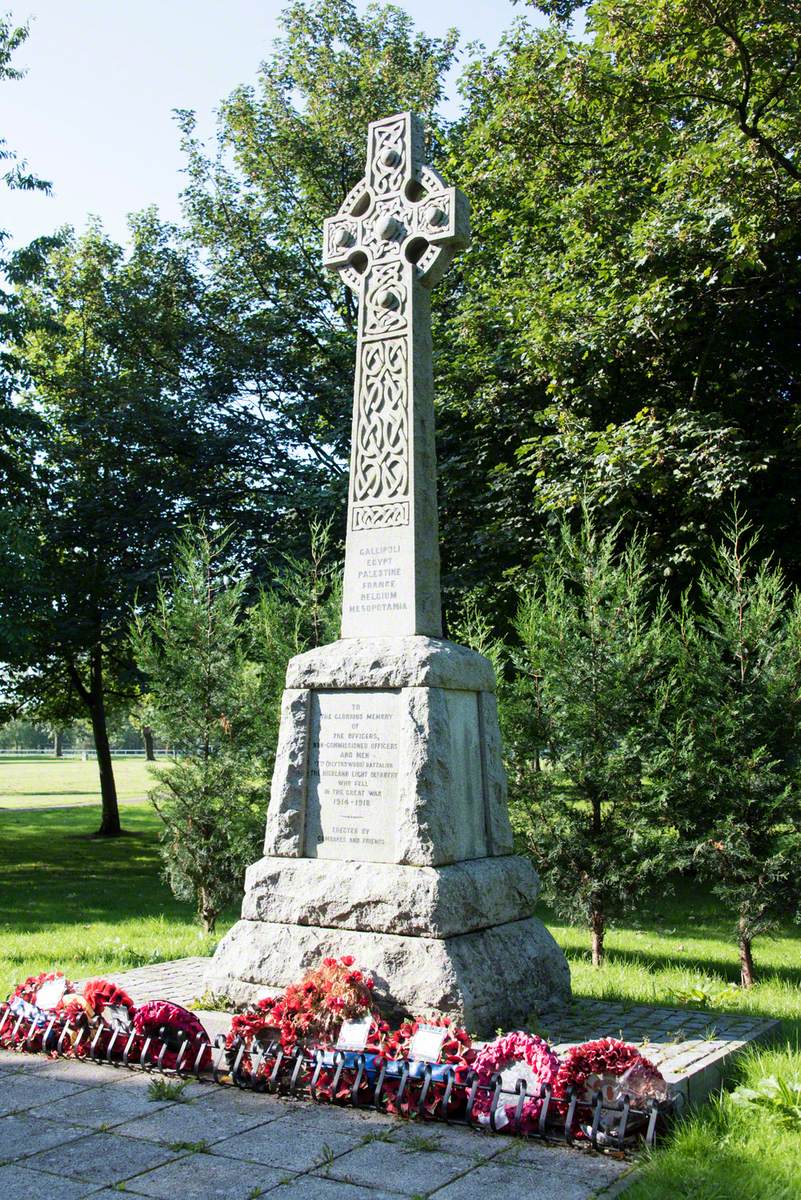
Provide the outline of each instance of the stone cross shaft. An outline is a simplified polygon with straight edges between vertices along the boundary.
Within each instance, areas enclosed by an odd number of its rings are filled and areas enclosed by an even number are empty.
[[[342,637],[442,635],[436,490],[431,326],[429,289],[442,276],[455,253],[469,243],[468,203],[460,190],[446,186],[440,175],[423,161],[423,133],[420,119],[411,113],[402,113],[369,124],[366,175],[351,191],[335,216],[324,221],[324,265],[337,272],[359,298],[359,308],[343,606]]]

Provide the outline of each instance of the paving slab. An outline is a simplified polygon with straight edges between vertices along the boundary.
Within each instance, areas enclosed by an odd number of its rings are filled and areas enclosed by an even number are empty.
[[[337,1158],[324,1172],[314,1172],[340,1181],[366,1186],[379,1182],[387,1190],[409,1195],[428,1194],[475,1168],[475,1162],[464,1156],[444,1153],[438,1150],[419,1150],[403,1144],[373,1141]]]
[[[595,1153],[582,1148],[570,1148],[514,1139],[515,1143],[492,1160],[492,1165],[500,1167],[513,1166],[546,1173],[552,1177],[582,1182],[586,1187],[607,1187],[631,1169],[631,1163],[624,1159],[601,1153]]]
[[[23,1073],[9,1073],[4,1075],[0,1089],[0,1116],[33,1108],[40,1105],[50,1105],[65,1097],[73,1096],[82,1092],[84,1088],[80,1084],[61,1079],[56,1080],[40,1079],[33,1075],[29,1076]]]
[[[184,1157],[177,1161],[142,1174],[126,1183],[124,1191],[164,1200],[225,1200],[255,1200],[259,1188],[266,1193],[290,1177],[287,1172],[265,1166],[242,1162],[205,1153],[196,1153]]]
[[[395,1121],[392,1141],[404,1145],[429,1141],[445,1153],[462,1154],[475,1162],[486,1161],[503,1152],[508,1147],[508,1139],[495,1135],[466,1127],[451,1126],[440,1123],[415,1121],[405,1122]]]
[[[0,1161],[14,1161],[26,1158],[40,1151],[49,1150],[80,1137],[84,1137],[86,1133],[83,1129],[60,1122],[45,1121],[28,1113],[0,1117]]]
[[[203,1105],[208,1111],[211,1119],[218,1113],[235,1113],[249,1118],[254,1117],[253,1124],[280,1119],[301,1109],[300,1105],[281,1097],[265,1093],[256,1093],[231,1086],[205,1085],[192,1099],[193,1104]]]
[[[82,1181],[66,1179],[55,1180],[53,1176],[40,1173],[17,1164],[0,1166],[0,1195],[6,1200],[80,1200],[96,1192],[96,1188]],[[119,1193],[115,1193],[117,1200],[119,1200]]]
[[[305,1172],[347,1153],[360,1143],[352,1134],[329,1131],[322,1138],[318,1129],[308,1127],[301,1121],[288,1116],[280,1120],[257,1126],[245,1132],[215,1143],[213,1153],[246,1161],[284,1168],[290,1172]]]
[[[435,1192],[436,1200],[485,1200],[489,1197],[507,1196],[530,1200],[585,1200],[596,1195],[602,1195],[608,1184],[603,1178],[590,1182],[578,1175],[570,1173],[565,1162],[555,1160],[538,1170],[532,1164],[499,1164],[495,1161],[477,1167],[469,1173]],[[568,1150],[555,1153],[570,1154]]]
[[[164,1146],[102,1132],[89,1134],[60,1148],[55,1156],[48,1151],[38,1153],[26,1161],[27,1167],[62,1177],[82,1180],[99,1185],[114,1184],[174,1159],[176,1155]],[[54,1198],[59,1194],[54,1190],[51,1194]]]
[[[49,1120],[58,1120],[96,1130],[114,1127],[135,1118],[146,1118],[158,1110],[166,1107],[181,1106],[169,1101],[154,1101],[149,1098],[147,1090],[142,1085],[145,1081],[133,1076],[128,1078],[124,1076],[113,1083],[86,1089],[49,1104],[38,1105],[32,1109],[32,1115]]]
[[[114,1131],[118,1134],[166,1144],[181,1142],[205,1142],[210,1145],[263,1123],[262,1116],[255,1105],[249,1113],[236,1112],[219,1105],[212,1105],[200,1099],[191,1103],[180,1103],[167,1105],[154,1112],[147,1112],[116,1126]],[[269,1115],[265,1111],[263,1120],[270,1120]]]
[[[377,1190],[374,1186],[362,1187],[316,1176],[305,1175],[298,1177],[290,1183],[281,1186],[274,1194],[274,1200],[398,1200],[398,1194]]]

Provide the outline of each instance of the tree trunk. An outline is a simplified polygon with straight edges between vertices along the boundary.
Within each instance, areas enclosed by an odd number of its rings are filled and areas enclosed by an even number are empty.
[[[63,733],[61,729],[54,731],[54,753],[55,757],[60,758],[63,756]]]
[[[208,894],[205,888],[200,887],[198,893],[198,912],[203,929],[208,934],[213,933],[216,925],[217,910],[212,905]]]
[[[604,916],[601,907],[597,907],[592,909],[591,918],[591,933],[592,963],[593,967],[599,967],[603,965],[604,959]]]
[[[152,729],[148,726],[143,726],[141,730],[145,748],[146,760],[150,762],[155,761],[155,758]]]
[[[739,951],[741,970],[741,987],[750,988],[755,982],[754,964],[752,954],[752,939],[747,930],[747,926],[741,917],[739,924]]]
[[[120,836],[122,830],[106,722],[102,669],[102,648],[98,645],[92,650],[91,667],[92,683],[89,704],[101,786],[102,816],[97,836],[106,837]]]

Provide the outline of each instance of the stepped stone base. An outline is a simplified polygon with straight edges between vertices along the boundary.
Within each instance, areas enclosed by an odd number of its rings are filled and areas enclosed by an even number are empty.
[[[539,892],[539,878],[529,860],[511,855],[465,861],[440,867],[420,867],[347,860],[263,858],[248,869],[242,915],[245,920],[298,925],[312,925],[440,939],[530,917]]]
[[[530,861],[513,856],[492,665],[482,655],[439,638],[410,636],[344,639],[296,657],[289,664],[262,859],[248,868],[241,921],[223,938],[205,976],[205,988],[243,1003],[284,989],[327,956],[350,955],[375,977],[377,1000],[388,1015],[450,1016],[480,1035],[521,1024],[537,1009],[570,997],[569,972],[564,954],[533,914],[539,879]]]
[[[476,1034],[490,1036],[498,1026],[517,1027],[542,1006],[570,997],[570,975],[564,955],[540,921],[532,917],[445,938],[415,937],[338,928],[240,920],[222,940],[205,976],[204,985],[210,992],[223,992],[237,1003],[249,1002],[292,984],[324,957],[348,954],[375,976],[377,1000],[386,1011],[434,1017],[448,1015]]]

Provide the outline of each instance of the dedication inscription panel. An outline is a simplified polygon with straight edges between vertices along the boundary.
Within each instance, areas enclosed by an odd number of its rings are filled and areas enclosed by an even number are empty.
[[[309,857],[393,862],[399,786],[400,692],[390,689],[363,691],[313,691],[311,702],[311,740],[309,758],[305,853]]]

